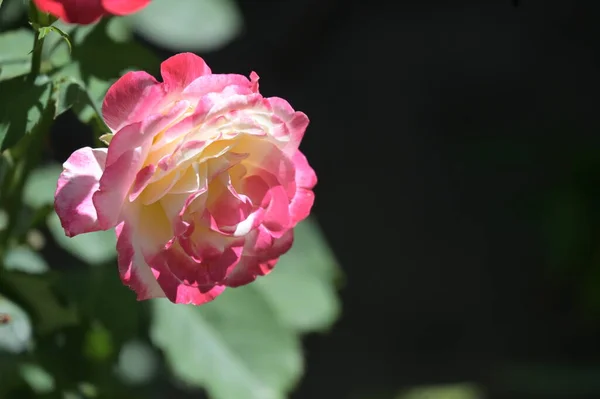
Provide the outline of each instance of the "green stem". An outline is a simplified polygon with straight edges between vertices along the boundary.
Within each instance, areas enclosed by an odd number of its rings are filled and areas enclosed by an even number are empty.
[[[32,52],[33,52],[31,68],[29,76],[29,81],[35,81],[36,77],[40,74],[42,59],[42,51],[45,37],[40,35],[39,27],[50,25],[48,24],[48,15],[40,12],[33,1],[30,1],[29,8],[29,19],[31,24],[34,28],[35,32]]]
[[[18,224],[22,216],[22,192],[29,173],[38,160],[40,150],[39,138],[49,128],[43,120],[32,133],[13,149],[15,153],[11,152],[13,165],[11,169],[11,175],[3,188],[3,207],[8,215],[8,226],[0,234],[0,262],[11,243],[17,238],[14,233],[18,233]],[[30,22],[36,31],[33,44],[31,68],[27,80],[33,84],[40,73],[42,61],[42,53],[45,37],[41,36],[38,27],[49,24],[48,15],[40,13],[33,1],[31,1],[29,11]]]
[[[40,74],[41,65],[42,61],[42,55],[43,45],[46,37],[39,38],[39,33],[37,33],[34,38],[34,43],[32,60],[31,69],[29,77],[30,81],[35,81],[36,77]]]

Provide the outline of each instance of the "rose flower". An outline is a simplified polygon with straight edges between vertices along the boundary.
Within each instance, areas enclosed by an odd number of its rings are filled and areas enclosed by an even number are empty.
[[[116,227],[119,271],[123,282],[135,291],[139,300],[165,296],[175,303],[202,304],[216,298],[225,288],[244,285],[269,272],[292,244],[294,226],[308,215],[315,199],[312,190],[317,177],[298,147],[309,121],[305,114],[294,110],[285,100],[275,97],[265,98],[258,92],[258,75],[213,74],[202,58],[189,53],[172,56],[161,65],[162,84],[145,72],[129,72],[117,81],[107,92],[103,105],[103,116],[112,133],[102,136],[109,148],[83,148],[74,152],[64,164],[55,195],[55,209],[68,236]]]

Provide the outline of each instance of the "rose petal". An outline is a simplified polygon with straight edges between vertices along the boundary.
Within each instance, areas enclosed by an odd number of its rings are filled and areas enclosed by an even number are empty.
[[[126,152],[146,144],[152,144],[153,139],[170,125],[175,124],[178,119],[184,114],[190,104],[186,101],[178,101],[167,112],[150,115],[141,121],[126,126],[117,132],[113,137],[109,146],[107,162],[107,167],[109,166],[119,158]]]
[[[118,261],[119,272],[122,282],[136,292],[137,296],[137,300],[144,300],[154,298],[166,297],[164,292],[157,281],[158,272],[151,269],[144,259],[140,245],[136,240],[136,234],[133,234],[133,230],[129,224],[120,223],[116,228]]]
[[[122,155],[119,159],[106,168],[100,180],[99,188],[94,194],[92,198],[93,202],[98,214],[98,224],[101,229],[109,229],[117,225],[122,218],[121,214],[124,202],[135,179],[137,173],[144,161],[144,153],[148,151],[147,148],[139,147]]]
[[[249,94],[253,93],[251,83],[245,76],[236,74],[208,74],[194,79],[183,91],[182,96],[198,99],[210,93],[218,93],[223,91],[226,87],[231,86],[233,90],[237,92],[237,94]]]
[[[94,194],[93,201],[98,213],[99,225],[105,229],[111,228],[118,223],[123,205],[135,181],[138,171],[143,167],[154,137],[180,116],[187,107],[187,102],[181,101],[176,104],[165,114],[153,115],[140,122],[126,126],[115,134],[109,146],[105,169],[101,179],[98,191]],[[144,187],[138,187],[139,192],[131,197],[136,198]],[[144,186],[150,182],[152,175],[150,175]]]
[[[170,94],[177,94],[183,91],[192,81],[201,76],[211,74],[211,70],[202,58],[192,53],[180,53],[169,58],[161,64],[161,74],[165,91]]]
[[[138,172],[136,176],[132,187],[129,196],[129,201],[131,202],[135,201],[142,191],[146,188],[156,169],[155,165],[151,164],[143,168]]]
[[[249,283],[255,280],[259,276],[267,275],[274,267],[280,256],[289,251],[293,243],[293,230],[289,230],[279,238],[274,239],[264,227],[260,227],[246,237],[246,244],[244,250],[245,254],[235,268],[230,270],[225,282],[229,287],[238,287]]]
[[[114,83],[109,89],[104,99],[102,107],[102,112],[105,122],[113,131],[117,131],[125,126],[142,120],[146,117],[151,114],[155,106],[163,99],[164,95],[161,85],[152,76],[145,72],[128,72]]]
[[[289,210],[291,221],[294,225],[308,216],[314,203],[315,197],[312,188],[317,184],[317,178],[315,172],[310,166],[305,156],[298,150],[294,155],[293,160],[296,171],[296,175],[295,179],[297,188],[296,192],[289,205]]]
[[[67,236],[74,236],[82,233],[95,231],[99,230],[97,213],[92,200],[93,194],[99,189],[99,181],[102,175],[107,154],[107,149],[92,149],[87,146],[74,152],[63,165],[64,169],[59,178],[55,198],[55,208]]]
[[[106,13],[101,3],[101,0],[90,0],[86,1],[74,0],[34,0],[34,2],[40,11],[52,14],[68,23],[87,24],[93,23]]]
[[[312,189],[317,183],[317,178],[316,174],[309,164],[304,154],[299,150],[297,150],[292,159],[295,167],[295,173],[296,171],[295,179],[297,187],[301,187],[307,189]]]
[[[289,152],[297,149],[309,124],[309,119],[304,113],[295,111],[287,101],[281,98],[276,97],[272,97],[267,99],[276,117],[280,118],[285,124],[285,132],[289,137],[289,144],[285,151],[292,156],[293,152]]]
[[[126,15],[134,13],[138,11],[147,6],[150,2],[150,0],[102,0],[102,4],[105,10],[109,13],[116,15]]]
[[[159,272],[158,282],[168,299],[175,303],[200,305],[209,302],[213,300],[224,291],[225,286],[212,283],[210,277],[204,267],[189,257],[181,248],[177,243],[149,260],[150,265]]]

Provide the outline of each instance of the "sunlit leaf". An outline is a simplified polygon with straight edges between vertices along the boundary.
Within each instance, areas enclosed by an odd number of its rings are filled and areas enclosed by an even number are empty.
[[[73,42],[69,36],[69,43],[64,39],[61,34],[52,34],[46,36],[43,48],[42,49],[42,63],[41,67],[42,71],[50,71],[63,66],[70,62],[71,58],[71,46],[68,44]],[[52,26],[58,29],[66,35],[69,35],[67,27],[61,24],[59,26],[54,26],[60,24],[57,22]]]
[[[41,120],[45,110],[48,105],[52,87],[50,80],[45,75],[40,75],[34,83],[20,77],[5,81],[0,82],[0,121],[0,151],[9,148],[15,144],[21,139],[23,135],[28,134],[34,129]]]
[[[28,179],[25,184],[23,192],[23,202],[34,209],[37,208],[54,203],[54,196],[59,175],[62,171],[62,167],[56,163],[45,165],[32,171]]]
[[[4,260],[4,267],[8,270],[15,270],[33,274],[40,274],[49,270],[47,263],[41,255],[31,249],[21,245],[20,247],[12,248],[6,253]]]
[[[152,379],[158,370],[158,359],[157,355],[149,345],[143,342],[137,340],[128,342],[122,347],[119,356],[117,371],[120,377],[129,384],[134,385],[139,385],[147,383]]]
[[[285,398],[302,372],[302,358],[298,339],[292,331],[284,326],[268,304],[257,291],[250,289],[231,289],[213,302],[199,307],[188,305],[175,305],[165,299],[153,300],[153,321],[150,332],[153,343],[163,350],[172,371],[177,378],[191,385],[204,387],[213,399],[243,398],[248,399],[268,399]]]
[[[328,329],[339,315],[340,306],[335,287],[335,282],[340,272],[335,258],[318,227],[316,221],[309,219],[296,226],[293,247],[288,253],[281,257],[279,262],[273,271],[266,277],[260,278],[249,286],[260,291],[275,310],[283,322],[290,327],[302,332]]]
[[[34,35],[30,29],[22,28],[20,29],[0,33],[0,68],[2,72],[0,74],[0,80],[7,80],[17,76],[23,75],[29,72],[32,57],[30,53],[33,45]],[[0,12],[0,19],[2,14]]]
[[[211,51],[221,48],[237,37],[241,33],[243,25],[242,15],[235,2],[231,0],[179,0],[175,3],[171,0],[154,0],[143,10],[128,17],[135,31],[149,41],[159,46],[176,51]]]
[[[29,347],[32,335],[32,329],[30,319],[23,309],[10,300],[0,296],[0,314],[7,318],[6,322],[0,323],[0,352],[19,353],[24,351]]]
[[[24,363],[19,366],[19,372],[21,376],[36,394],[47,394],[53,392],[55,388],[55,382],[53,377],[48,372],[38,365],[29,363]]]
[[[53,100],[55,101],[56,109],[54,117],[57,118],[58,116],[72,108],[75,113],[79,115],[88,112],[85,108],[90,107],[91,112],[96,115],[100,115],[100,110],[97,104],[98,101],[92,97],[81,81],[68,77],[63,77],[56,80],[56,89],[53,93]],[[92,115],[87,116],[83,116],[79,119],[89,119]],[[103,87],[102,91],[105,91]]]
[[[70,36],[65,32],[56,26],[48,26],[44,27],[40,27],[39,30],[39,39],[46,37],[49,33],[53,32],[59,35],[66,43],[68,47],[69,51],[72,51],[72,46]]]
[[[116,256],[116,238],[114,230],[101,231],[83,234],[73,237],[67,237],[64,232],[57,215],[53,212],[49,216],[47,220],[48,227],[53,237],[61,247],[83,261],[94,265],[101,264],[115,258]]]

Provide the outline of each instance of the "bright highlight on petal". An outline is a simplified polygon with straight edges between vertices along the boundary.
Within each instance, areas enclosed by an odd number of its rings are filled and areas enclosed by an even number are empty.
[[[91,231],[116,227],[119,271],[123,282],[137,293],[138,300],[165,297],[176,303],[201,305],[214,299],[226,289],[247,284],[271,271],[280,257],[292,247],[294,226],[309,215],[314,201],[313,188],[317,182],[315,173],[298,147],[309,122],[305,114],[294,110],[287,101],[280,98],[263,98],[258,91],[258,75],[213,74],[202,58],[190,53],[183,53],[167,59],[161,66],[162,83],[144,72],[130,72],[118,80],[109,90],[104,100],[102,113],[112,132],[104,137],[109,149],[79,149],[66,161],[58,184],[55,206],[66,233],[71,236]]]

